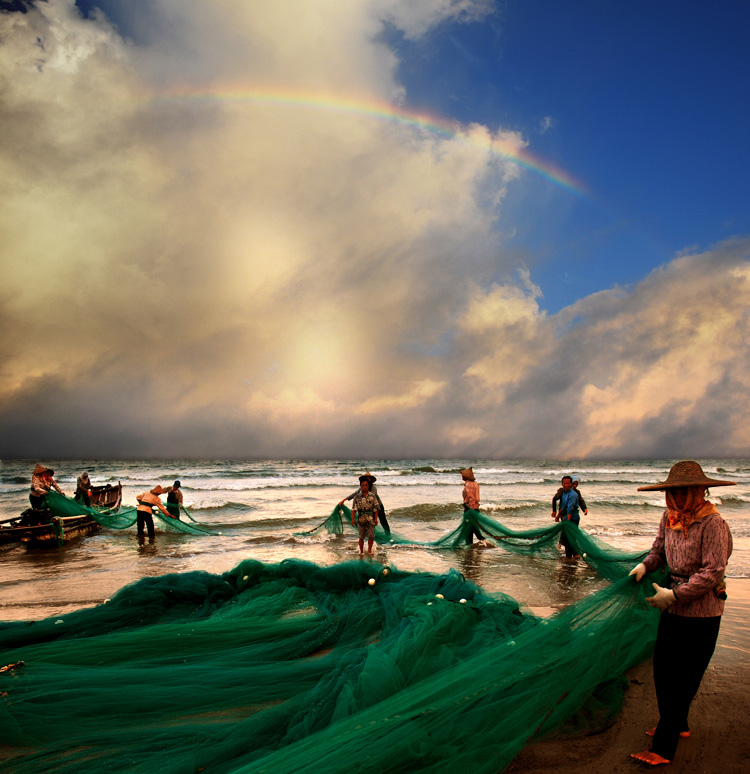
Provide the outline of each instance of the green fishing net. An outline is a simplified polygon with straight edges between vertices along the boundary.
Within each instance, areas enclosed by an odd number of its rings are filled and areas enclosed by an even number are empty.
[[[415,541],[394,532],[385,533],[380,525],[375,527],[375,542],[380,545],[417,545],[429,548],[455,549],[471,543],[472,532],[478,531],[487,542],[516,554],[545,556],[551,558],[559,557],[558,543],[563,534],[578,555],[604,577],[611,581],[624,576],[642,558],[642,554],[626,552],[613,547],[580,529],[573,521],[563,521],[544,527],[515,531],[477,511],[467,510],[454,530],[433,542]],[[344,505],[337,505],[325,521],[312,530],[295,534],[305,536],[325,531],[330,534],[341,535],[348,531],[356,534],[356,528],[351,525],[351,510]]]
[[[290,558],[276,565],[247,560],[223,575],[194,572],[145,579],[126,587],[105,604],[42,621],[0,623],[0,648],[6,668],[0,675],[0,750],[11,757],[4,764],[14,774],[133,772],[144,774],[340,772],[499,772],[527,742],[562,725],[597,716],[599,721],[617,712],[622,696],[624,671],[647,658],[653,647],[659,613],[643,601],[649,585],[625,576],[548,618],[537,618],[507,595],[487,593],[454,570],[444,574],[402,571],[362,560],[324,567]],[[530,536],[522,550],[532,551]]]
[[[137,515],[135,506],[116,509],[104,509],[86,506],[72,498],[67,497],[51,490],[45,497],[47,508],[52,516],[63,517],[87,515],[106,528],[117,529],[127,529],[136,523]],[[187,510],[183,508],[190,521],[166,517],[157,509],[153,511],[153,515],[166,530],[191,534],[212,534],[209,530],[197,524]]]

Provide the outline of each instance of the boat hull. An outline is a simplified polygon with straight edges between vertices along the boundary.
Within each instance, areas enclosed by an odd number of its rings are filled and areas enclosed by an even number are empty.
[[[29,509],[6,525],[0,525],[0,544],[16,542],[24,543],[30,546],[57,546],[76,538],[93,533],[99,529],[100,524],[88,514],[62,517],[54,517],[50,520],[48,512]],[[120,482],[115,486],[111,485],[92,487],[91,505],[98,508],[110,510],[118,510],[122,500],[122,486]]]

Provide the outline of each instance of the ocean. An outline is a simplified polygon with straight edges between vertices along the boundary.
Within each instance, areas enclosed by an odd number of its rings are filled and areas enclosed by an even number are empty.
[[[41,460],[56,470],[56,479],[65,492],[72,496],[78,474],[87,469],[94,485],[123,483],[123,505],[135,505],[135,496],[159,483],[165,486],[180,478],[186,506],[194,519],[217,534],[202,536],[158,531],[154,542],[138,542],[134,528],[122,531],[104,529],[58,548],[32,549],[19,544],[0,545],[0,620],[38,619],[101,603],[126,585],[144,577],[192,571],[225,572],[247,557],[274,564],[290,557],[325,565],[359,559],[356,535],[299,535],[323,522],[336,504],[358,487],[358,476],[367,470],[377,477],[377,484],[393,533],[429,543],[454,529],[462,518],[460,469],[471,464],[481,488],[482,512],[516,531],[551,524],[551,501],[563,474],[578,474],[589,515],[582,515],[581,527],[610,545],[633,552],[650,548],[664,505],[663,492],[637,492],[637,487],[663,480],[674,460],[582,462],[458,460],[417,460],[260,460],[171,460],[167,461]],[[505,593],[535,609],[560,608],[607,583],[583,562],[573,565],[550,559],[520,556],[492,547],[474,546],[451,550],[409,546],[386,546],[363,559],[411,571],[420,570],[442,573],[453,567],[490,592]],[[715,488],[709,495],[731,527],[735,547],[728,569],[728,578],[750,578],[750,460],[700,460],[707,476],[736,482],[737,486]],[[7,460],[0,462],[0,520],[14,517],[27,507],[30,479],[36,460]]]

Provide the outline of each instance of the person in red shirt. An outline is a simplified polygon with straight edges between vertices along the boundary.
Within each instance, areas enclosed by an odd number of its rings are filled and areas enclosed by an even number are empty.
[[[462,491],[464,512],[468,510],[479,511],[480,503],[480,490],[479,485],[476,481],[472,468],[470,467],[459,471],[464,482],[463,493]],[[485,540],[478,528],[472,526],[466,541],[471,545],[475,536],[479,542]]]

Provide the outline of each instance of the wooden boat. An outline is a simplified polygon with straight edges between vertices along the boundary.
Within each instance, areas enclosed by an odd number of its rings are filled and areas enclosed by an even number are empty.
[[[76,537],[92,533],[101,526],[89,514],[60,517],[51,516],[49,511],[29,508],[16,518],[0,522],[0,543],[20,542],[36,546],[56,546]],[[122,486],[119,481],[116,487],[110,484],[92,487],[91,505],[103,510],[118,510],[122,500]]]

